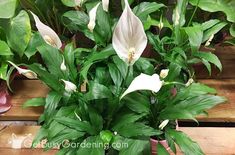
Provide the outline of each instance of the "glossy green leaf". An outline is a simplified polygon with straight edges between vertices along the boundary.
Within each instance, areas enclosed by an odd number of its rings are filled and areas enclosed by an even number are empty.
[[[118,87],[121,86],[123,79],[121,74],[117,67],[113,64],[109,63],[111,64],[108,64],[109,72],[116,87],[117,85]]]
[[[154,67],[150,61],[146,58],[140,58],[136,61],[135,65],[141,73],[149,74],[150,75],[154,74]]]
[[[203,36],[203,32],[200,26],[196,25],[198,26],[189,27],[185,27],[184,29],[187,34],[189,38],[190,45],[192,49],[193,52],[199,51],[197,50],[199,49],[202,42]]]
[[[100,132],[100,137],[104,143],[110,143],[113,137],[113,133],[111,131],[107,130],[104,130]]]
[[[204,59],[209,62],[213,64],[218,67],[221,72],[222,70],[222,65],[220,61],[216,55],[210,52],[197,52],[192,54],[195,56],[203,59]]]
[[[108,98],[112,97],[112,93],[111,92],[107,87],[103,85],[98,83],[90,82],[89,85],[89,92],[86,94],[85,95],[86,99],[89,100],[99,99]]]
[[[226,14],[227,18],[227,20],[231,22],[235,22],[235,15],[234,17],[235,11],[235,1],[233,0],[200,0],[198,6],[203,10],[210,12],[220,12],[220,11]],[[196,6],[198,2],[198,0],[189,0],[189,1],[192,5]]]
[[[29,42],[31,37],[31,29],[30,20],[28,15],[26,11],[21,11],[17,16],[11,19],[10,23],[9,28],[7,31],[7,41],[9,45],[19,56],[23,56],[25,50],[28,45]]]
[[[147,20],[148,15],[157,11],[161,8],[165,6],[164,4],[153,2],[143,2],[141,3],[134,8],[133,11],[135,14],[135,15],[139,17],[143,23]]]
[[[198,144],[190,139],[187,135],[180,131],[172,130],[174,129],[169,129],[167,132],[167,133],[175,142],[183,152],[186,155],[204,155],[204,154]]]
[[[157,149],[157,154],[162,155],[170,155],[167,151],[165,147],[160,143],[158,143],[156,147],[157,147],[156,151]]]
[[[68,44],[67,44],[64,50],[64,58],[67,65],[68,65],[71,76],[74,81],[77,79],[77,68],[75,64],[75,57],[74,48],[72,43]]]
[[[8,66],[8,64],[3,62],[1,63],[0,64],[0,80],[3,79],[3,80],[7,80],[7,76]]]
[[[6,56],[13,55],[13,54],[10,49],[6,42],[0,40],[0,56]]]
[[[202,30],[204,31],[214,26],[220,22],[220,20],[216,19],[212,19],[203,23],[202,24]]]
[[[45,98],[35,98],[31,99],[27,101],[23,104],[23,108],[31,107],[44,106],[46,102],[45,103]]]
[[[69,7],[75,7],[76,5],[75,0],[61,0],[61,2],[65,5]]]
[[[10,18],[14,16],[17,2],[17,0],[1,0],[0,3],[0,18]]]
[[[228,24],[225,22],[221,22],[217,24],[210,28],[205,31],[204,32],[202,42],[204,42],[208,40],[211,36],[216,34],[217,33]]]

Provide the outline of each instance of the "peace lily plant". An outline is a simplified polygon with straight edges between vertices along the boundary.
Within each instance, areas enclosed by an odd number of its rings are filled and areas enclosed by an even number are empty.
[[[183,153],[189,155],[193,154],[198,155],[204,154],[198,144],[192,140],[185,134],[177,129],[177,119],[190,119],[196,121],[196,116],[203,113],[217,104],[225,102],[225,98],[216,95],[216,90],[205,85],[195,82],[193,64],[203,62],[210,73],[212,64],[216,65],[220,70],[222,67],[220,62],[214,54],[200,51],[200,45],[213,43],[212,37],[227,24],[226,21],[215,20],[192,23],[193,15],[189,20],[185,16],[189,2],[194,5],[194,1],[178,0],[173,11],[172,19],[167,19],[164,14],[168,6],[155,2],[116,1],[100,0],[76,0],[72,1],[62,0],[56,3],[55,7],[64,5],[59,19],[55,18],[55,26],[42,15],[43,11],[39,9],[29,11],[29,14],[32,18],[32,23],[38,31],[33,33],[33,38],[40,41],[29,46],[34,50],[30,54],[38,52],[43,60],[43,64],[35,63],[18,64],[8,61],[19,73],[29,78],[36,77],[43,82],[51,89],[46,98],[35,98],[25,102],[24,107],[35,106],[44,106],[44,112],[39,119],[41,128],[34,140],[32,147],[36,146],[41,141],[46,139],[45,151],[58,146],[58,154],[101,155],[128,155],[165,154],[176,153],[177,144]],[[143,57],[145,51],[150,48],[155,55],[149,58]],[[81,44],[83,40],[78,37],[84,37],[89,43]],[[35,6],[39,8],[39,4],[35,2]]]

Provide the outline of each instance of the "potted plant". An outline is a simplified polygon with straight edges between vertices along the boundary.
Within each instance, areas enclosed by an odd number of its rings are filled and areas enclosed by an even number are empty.
[[[177,130],[176,119],[194,119],[197,115],[214,106],[225,101],[223,97],[215,96],[216,91],[202,84],[193,82],[194,74],[192,64],[202,62],[206,65],[210,72],[210,62],[221,69],[221,64],[215,54],[198,51],[201,44],[209,39],[210,35],[206,35],[204,39],[204,30],[210,29],[212,24],[205,23],[203,24],[197,23],[184,26],[185,21],[184,17],[187,1],[178,1],[174,11],[172,24],[161,16],[158,23],[149,15],[166,6],[153,2],[143,2],[136,5],[132,11],[127,0],[123,4],[124,8],[119,19],[120,8],[106,0],[101,1],[78,1],[72,2],[62,1],[65,5],[74,9],[63,14],[62,19],[63,24],[72,32],[81,31],[96,46],[75,48],[74,43],[80,42],[75,38],[71,39],[72,43],[67,44],[64,49],[61,49],[62,44],[59,37],[50,27],[43,23],[33,11],[31,14],[41,37],[44,41],[39,44],[35,45],[43,60],[44,64],[20,64],[29,68],[25,70],[12,63],[24,76],[36,77],[43,81],[51,90],[46,98],[35,98],[26,102],[24,106],[44,106],[45,110],[38,121],[42,126],[35,139],[32,146],[35,147],[41,140],[46,139],[45,150],[55,147],[59,147],[59,154],[92,154],[96,155],[111,154],[150,154],[150,143],[154,149],[152,153],[167,154],[170,150],[176,153],[175,142],[185,154],[203,154],[199,146],[183,133]],[[160,28],[167,27],[171,30],[170,35],[156,34],[151,32],[149,28],[157,23]],[[154,58],[143,58],[141,56],[149,41],[157,54]]]

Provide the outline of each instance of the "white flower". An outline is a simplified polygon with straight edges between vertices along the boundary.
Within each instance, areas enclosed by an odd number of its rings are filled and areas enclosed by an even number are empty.
[[[32,71],[27,69],[23,69],[14,64],[13,62],[9,61],[8,61],[11,65],[15,67],[19,73],[20,74],[21,74],[30,79],[37,79],[37,74],[36,73]]]
[[[65,86],[65,90],[70,93],[78,91],[77,90],[77,86],[71,82],[69,81],[63,80],[62,78],[63,83],[64,81]]]
[[[152,91],[156,93],[159,91],[163,84],[163,83],[160,79],[158,74],[153,74],[152,76],[141,73],[141,74],[134,79],[131,83],[127,90],[125,91],[121,97],[122,98],[126,95],[132,92],[139,90],[148,90]]]
[[[59,49],[61,48],[62,44],[61,40],[60,39],[56,33],[48,26],[42,23],[38,17],[39,16],[37,16],[32,12],[30,11],[33,16],[34,20],[35,20],[36,26],[43,39],[44,39],[46,43],[50,45]]]
[[[165,126],[169,123],[169,120],[165,120],[159,125],[159,129],[163,130]]]
[[[66,67],[64,57],[62,56],[63,59],[61,64],[60,68],[62,71],[66,71],[67,68]]]
[[[132,11],[127,0],[125,0],[125,8],[116,26],[113,34],[112,43],[113,47],[117,53],[118,56],[125,62],[129,65],[130,65],[134,64],[136,60],[138,60],[141,55],[146,47],[147,45],[147,37],[144,31],[143,25],[139,19]]]
[[[194,81],[191,77],[185,85],[187,87],[191,85]]]
[[[102,4],[103,8],[104,11],[108,12],[109,6],[109,0],[102,0]]]
[[[212,40],[213,40],[214,36],[214,34],[212,34],[205,44],[205,46],[209,46],[210,45]]]
[[[170,69],[162,69],[160,73],[160,77],[164,79],[165,78],[168,76],[169,70]]]
[[[88,28],[92,33],[94,29],[96,24],[95,22],[96,20],[96,13],[98,8],[100,4],[99,2],[96,6],[89,11],[89,19]]]

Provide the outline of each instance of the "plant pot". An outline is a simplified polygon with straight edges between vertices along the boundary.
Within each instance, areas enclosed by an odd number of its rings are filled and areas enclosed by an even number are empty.
[[[5,81],[0,81],[0,114],[1,114],[9,110],[12,106],[10,102],[10,98],[11,99],[8,91],[7,86]]]
[[[151,155],[157,155],[157,144],[159,143],[163,145],[166,150],[170,153],[169,150],[170,152],[170,148],[166,140],[162,140],[158,141],[160,140],[156,140],[152,138],[150,139],[151,149]]]

